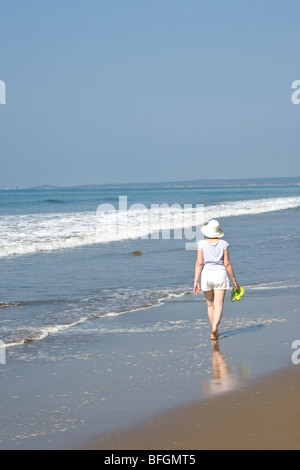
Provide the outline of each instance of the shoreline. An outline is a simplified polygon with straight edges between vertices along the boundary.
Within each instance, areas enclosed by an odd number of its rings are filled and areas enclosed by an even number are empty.
[[[299,426],[300,412],[300,366],[293,366],[251,381],[244,387],[238,390],[229,392],[221,396],[196,401],[159,414],[137,425],[126,428],[117,432],[102,434],[92,439],[79,449],[88,450],[221,450],[300,450],[300,430]]]
[[[259,290],[248,294],[241,303],[232,304],[228,295],[219,342],[210,341],[210,329],[204,301],[190,296],[168,301],[163,305],[118,316],[86,321],[78,328],[64,330],[37,343],[33,342],[7,350],[7,362],[0,369],[2,388],[2,406],[0,440],[0,449],[115,449],[174,449],[229,448],[242,448],[246,441],[238,441],[241,426],[245,430],[244,423],[249,422],[248,434],[254,435],[255,421],[259,430],[274,429],[275,424],[269,409],[270,419],[265,415],[266,424],[260,422],[266,411],[260,399],[266,396],[263,387],[268,389],[266,402],[274,403],[271,409],[278,410],[283,421],[278,427],[286,428],[285,419],[300,421],[297,413],[300,385],[300,370],[296,365],[291,368],[292,342],[297,339],[295,332],[299,331],[299,293],[292,285],[283,289],[271,289],[272,297]],[[288,410],[283,409],[280,398],[295,407]],[[289,441],[277,444],[297,446],[290,435]],[[251,398],[242,409],[238,406],[247,396]],[[221,440],[222,432],[225,436],[232,436],[229,443]],[[277,386],[267,387],[277,378]],[[217,443],[213,439],[216,434],[220,437]],[[254,439],[249,445],[257,446]],[[232,429],[227,424],[235,423]],[[287,366],[289,375],[285,377]],[[289,429],[284,433],[289,436]]]

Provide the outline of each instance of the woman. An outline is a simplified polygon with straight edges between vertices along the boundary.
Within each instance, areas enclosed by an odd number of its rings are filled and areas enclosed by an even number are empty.
[[[240,287],[236,280],[232,266],[229,257],[228,248],[229,244],[225,241],[220,239],[224,236],[224,232],[220,228],[219,222],[215,220],[211,220],[208,224],[202,227],[201,231],[206,238],[198,243],[198,252],[195,270],[194,293],[198,294],[200,290],[199,279],[201,273],[201,289],[204,293],[207,304],[208,315],[212,328],[211,340],[218,340],[218,328],[222,317],[223,311],[224,301],[226,290],[230,288],[228,273],[232,280],[235,291]]]

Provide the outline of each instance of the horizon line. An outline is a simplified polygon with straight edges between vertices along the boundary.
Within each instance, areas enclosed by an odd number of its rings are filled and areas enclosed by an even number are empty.
[[[204,185],[210,183],[220,184],[240,182],[265,181],[272,181],[277,180],[277,185],[281,179],[281,181],[286,180],[299,180],[300,184],[300,176],[278,176],[274,177],[254,177],[232,178],[219,178],[211,179],[207,178],[187,180],[173,180],[142,182],[120,183],[90,183],[86,184],[64,185],[62,186],[58,185],[44,184],[27,187],[4,187],[0,188],[1,191],[14,190],[22,190],[45,189],[92,188],[97,188],[104,187],[108,188],[129,187],[146,187],[168,185],[174,186],[178,185],[182,186],[200,184]]]

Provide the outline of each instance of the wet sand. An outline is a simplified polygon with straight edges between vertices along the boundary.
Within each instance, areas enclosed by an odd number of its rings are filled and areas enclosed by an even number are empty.
[[[299,450],[300,446],[300,364],[263,378],[254,380],[247,387],[213,398],[200,400],[158,415],[137,426],[131,427],[118,432],[99,436],[85,445],[84,449],[123,450],[214,450]]]
[[[299,337],[299,289],[285,287],[273,289],[271,294],[250,291],[240,304],[232,304],[228,296],[218,344],[210,341],[210,330],[204,302],[190,296],[169,302],[162,306],[85,323],[70,335],[67,330],[40,343],[33,342],[7,351],[6,364],[0,367],[2,408],[1,412],[0,449],[130,449],[134,450],[263,449],[300,449],[299,419],[300,415],[300,366],[291,366],[292,342]]]

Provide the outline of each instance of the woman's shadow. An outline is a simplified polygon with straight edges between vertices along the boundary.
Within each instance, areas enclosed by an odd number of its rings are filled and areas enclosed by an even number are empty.
[[[257,324],[259,325],[252,325],[244,327],[242,327],[226,331],[223,332],[219,334],[219,339],[222,339],[231,337],[235,336],[239,334],[254,332],[256,332],[264,328],[266,326],[262,324]]]

